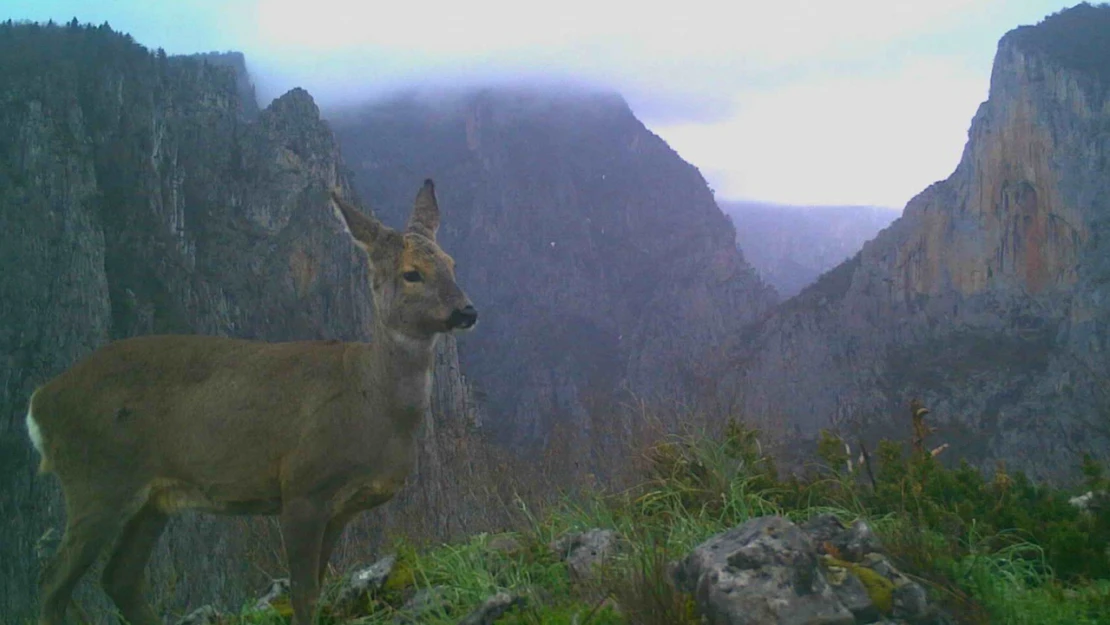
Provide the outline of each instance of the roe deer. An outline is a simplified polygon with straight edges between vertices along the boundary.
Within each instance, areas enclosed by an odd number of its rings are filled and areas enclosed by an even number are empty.
[[[434,344],[439,334],[473,328],[478,314],[454,279],[454,262],[435,242],[440,215],[431,179],[419,190],[406,231],[396,231],[349,205],[333,190],[331,203],[354,241],[369,257],[374,326],[373,343],[322,341],[274,343],[209,336],[147,336],[111,342],[34,392],[27,416],[29,435],[42,458],[40,471],[56,473],[61,483],[68,520],[63,540],[40,579],[40,625],[61,625],[76,583],[104,549],[111,547],[102,586],[130,625],[155,625],[161,622],[143,596],[144,568],[171,514],[186,508],[218,513],[278,515],[285,545],[295,625],[311,624],[328,559],[347,522],[358,513],[388,501],[401,486],[415,459],[414,436],[429,403]]]

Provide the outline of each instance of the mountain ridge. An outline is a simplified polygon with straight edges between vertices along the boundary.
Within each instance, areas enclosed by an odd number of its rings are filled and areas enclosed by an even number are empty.
[[[921,397],[932,410],[953,458],[966,457],[987,466],[1002,460],[1038,475],[1060,477],[1076,472],[1083,451],[1104,457],[1108,448],[1110,402],[1103,385],[1110,368],[1107,359],[1106,287],[1107,167],[1104,124],[1110,110],[1099,77],[1063,68],[1039,52],[1030,53],[1019,38],[1011,34],[1001,38],[992,72],[990,95],[976,113],[960,163],[949,178],[929,186],[909,202],[902,216],[865,245],[858,255],[829,272],[746,334],[753,342],[734,347],[740,370],[722,385],[745,393],[748,412],[774,415],[812,435],[821,426],[869,439],[908,427],[899,417],[912,397]],[[1080,7],[1048,17],[1034,29],[1073,19],[1075,10],[1108,19],[1109,7]]]

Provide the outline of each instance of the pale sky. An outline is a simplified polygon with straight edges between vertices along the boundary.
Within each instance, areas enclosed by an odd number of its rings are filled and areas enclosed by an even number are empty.
[[[860,204],[901,208],[912,196],[950,173],[958,162],[972,115],[986,95],[996,42],[1006,31],[1077,3],[1056,0],[815,0],[607,2],[600,0],[548,0],[542,3],[502,0],[391,2],[324,0],[0,0],[0,18],[103,23],[130,34],[141,44],[173,53],[242,50],[264,104],[296,85],[306,88],[322,106],[384,95],[401,88],[571,81],[623,93],[643,122],[702,172],[721,198],[793,204]]]

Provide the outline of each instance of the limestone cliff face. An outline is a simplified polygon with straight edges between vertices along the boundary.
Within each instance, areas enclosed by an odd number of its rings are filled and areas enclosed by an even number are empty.
[[[922,396],[942,426],[936,440],[953,444],[953,458],[965,454],[984,463],[1002,459],[1044,475],[1061,475],[1075,470],[1078,452],[1089,451],[1105,457],[1110,449],[1110,360],[1108,348],[1110,257],[1110,102],[1106,77],[1076,66],[1060,48],[1086,47],[1079,57],[1094,67],[1110,65],[1110,49],[1098,44],[1110,30],[1110,9],[1081,6],[1005,35],[998,46],[989,97],[974,117],[962,160],[950,178],[929,187],[908,204],[902,217],[865,246],[860,254],[828,273],[747,336],[753,342],[741,351],[742,374],[725,385],[744,392],[749,410],[775,416],[808,432],[838,422],[844,434],[906,432],[905,408],[911,396]],[[1091,24],[1096,40],[1084,42]]]
[[[460,358],[482,397],[492,426],[517,443],[540,442],[557,422],[586,430],[586,414],[630,389],[646,398],[691,394],[699,385],[712,387],[716,371],[704,356],[731,327],[759,318],[776,299],[735,248],[734,229],[718,208],[702,176],[638,121],[621,98],[609,95],[500,90],[439,97],[408,97],[334,115],[333,122],[356,187],[367,197],[381,198],[398,207],[411,192],[403,181],[428,174],[439,180],[445,221],[439,239],[458,261],[458,276],[480,311],[479,331],[460,340]],[[398,225],[406,216],[382,206],[381,213]]]
[[[960,167],[948,182],[948,193],[926,194],[911,205],[922,230],[918,239],[901,248],[892,262],[902,270],[897,279],[905,297],[940,294],[953,290],[967,297],[990,291],[1036,295],[1050,291],[1069,291],[1077,283],[1079,254],[1089,241],[1097,199],[1079,197],[1091,181],[1072,178],[1077,175],[1096,178],[1103,173],[1099,156],[1104,138],[1098,127],[1104,120],[1102,93],[1089,88],[1083,75],[1056,69],[1049,58],[1024,51],[1012,38],[1002,41],[993,73],[991,97],[974,119],[967,151]]]
[[[247,92],[236,78],[246,70],[197,58],[176,58],[153,54],[109,29],[0,24],[0,137],[0,243],[0,516],[7,524],[0,543],[0,612],[8,623],[31,619],[36,593],[35,542],[49,526],[61,530],[62,508],[53,476],[35,476],[36,460],[22,423],[31,390],[111,339],[149,333],[200,333],[280,340],[324,338],[366,340],[372,325],[366,262],[337,222],[327,200],[327,189],[346,186],[337,144],[308,93],[295,88],[261,111],[239,96]],[[172,596],[160,597],[173,610],[214,600],[228,606],[256,591],[259,580],[253,532],[264,525],[192,515],[174,521],[150,569],[159,594],[173,578]],[[467,511],[433,480],[445,472],[441,462],[458,444],[438,436],[422,449],[414,495],[439,505],[436,529],[456,527]],[[474,410],[450,340],[438,356],[434,423],[474,421]],[[86,596],[86,606],[103,601],[99,592]],[[404,181],[411,195],[422,177]]]

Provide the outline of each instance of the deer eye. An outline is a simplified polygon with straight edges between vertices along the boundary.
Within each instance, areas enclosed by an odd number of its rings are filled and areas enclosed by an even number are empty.
[[[406,282],[413,283],[423,282],[423,277],[419,271],[413,270],[403,273],[403,277]]]

